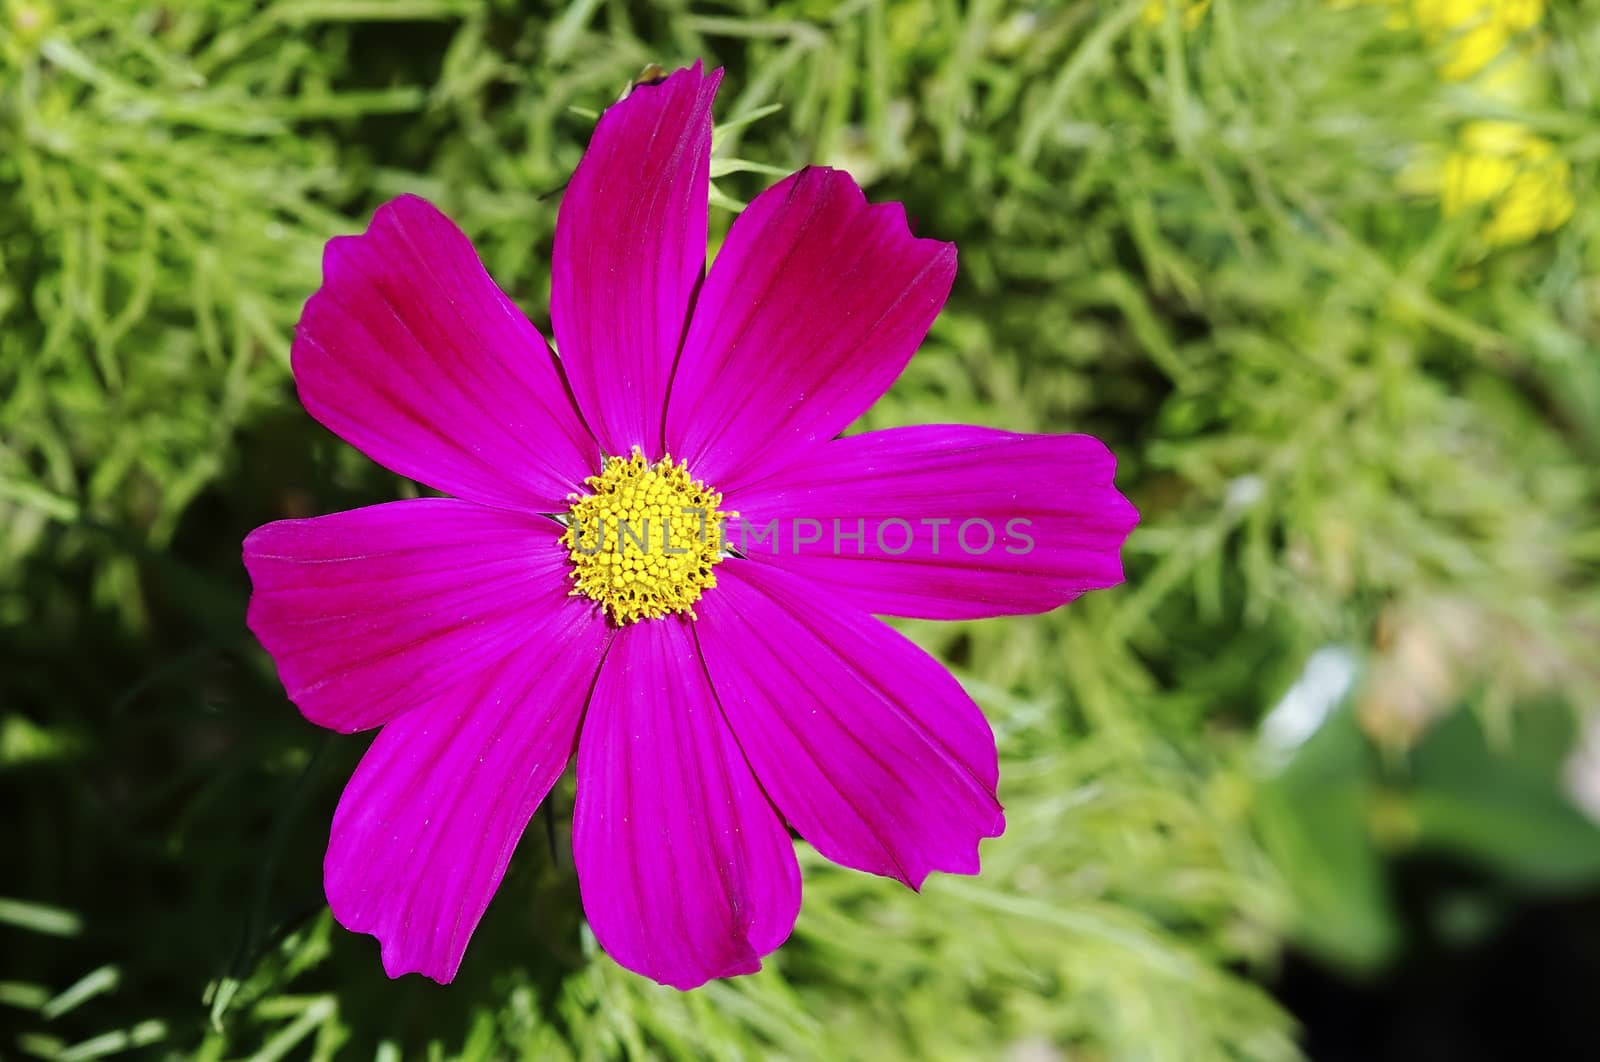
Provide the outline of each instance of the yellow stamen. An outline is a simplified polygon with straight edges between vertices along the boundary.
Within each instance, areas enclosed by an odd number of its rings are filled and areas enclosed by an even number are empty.
[[[674,463],[669,455],[651,465],[636,446],[629,457],[606,457],[601,473],[585,480],[592,493],[572,496],[562,542],[569,550],[575,586],[571,594],[591,597],[620,625],[683,611],[694,617],[693,604],[716,583],[713,569],[723,558],[723,523],[731,514],[720,511],[722,496],[688,475],[686,463]]]

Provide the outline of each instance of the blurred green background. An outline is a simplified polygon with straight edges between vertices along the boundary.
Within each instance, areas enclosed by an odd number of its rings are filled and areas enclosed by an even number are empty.
[[[506,0],[0,0],[0,1057],[631,1058],[1186,1059],[1583,1057],[1600,958],[1600,734],[1584,721],[1600,704],[1600,359],[1597,355],[1600,4],[1486,0],[1111,2],[913,0],[517,3]],[[247,630],[239,541],[254,525],[415,494],[305,416],[288,376],[289,337],[329,236],[361,229],[376,204],[404,190],[427,195],[469,230],[497,281],[544,327],[558,196],[601,109],[652,61],[671,67],[701,57],[728,70],[719,102],[713,239],[772,177],[813,161],[847,167],[876,199],[903,199],[920,233],[959,243],[962,274],[926,345],[869,425],[953,421],[1101,435],[1121,456],[1118,481],[1145,516],[1128,546],[1129,582],[1046,616],[905,628],[955,669],[998,730],[1009,831],[984,845],[982,877],[935,877],[922,895],[803,856],[807,898],[793,940],[757,975],[681,995],[623,972],[597,951],[582,922],[567,846],[570,778],[530,829],[452,987],[383,977],[375,942],[332,925],[319,880],[331,808],[366,739],[329,737],[299,718]]]

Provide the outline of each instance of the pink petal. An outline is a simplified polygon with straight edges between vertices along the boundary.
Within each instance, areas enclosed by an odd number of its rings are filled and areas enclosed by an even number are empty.
[[[660,456],[662,419],[671,373],[694,292],[705,266],[713,100],[722,71],[705,74],[698,62],[657,84],[641,84],[602,115],[590,144],[563,195],[555,235],[551,315],[560,355],[578,402],[607,453],[625,455],[637,444],[652,458]]]
[[[317,420],[387,468],[447,493],[487,504],[541,511],[565,509],[564,498],[598,467],[599,452],[568,397],[546,341],[488,276],[466,236],[431,204],[414,196],[403,196],[379,208],[365,234],[331,240],[324,253],[322,286],[307,304],[296,331],[291,360],[302,403]]]
[[[619,631],[602,669],[584,725],[578,753],[578,784],[574,820],[575,860],[585,908],[597,940],[617,962],[662,983],[687,990],[714,978],[755,971],[791,931],[800,903],[799,872],[790,837],[753,777],[719,710],[686,619],[671,617],[634,624]]]
[[[999,772],[994,736],[976,705],[933,658],[878,620],[776,568],[732,559],[718,569],[718,586],[698,603],[695,629],[711,680],[728,721],[759,782],[786,820],[822,854],[840,864],[896,878],[917,889],[931,870],[977,873],[979,840],[1003,832],[1003,812],[994,794]]]
[[[696,305],[673,386],[666,427],[667,449],[713,487],[728,493],[805,446],[831,438],[865,411],[898,377],[945,301],[956,271],[955,246],[912,236],[899,203],[870,206],[848,173],[808,167],[759,195],[735,222],[710,271]]]
[[[568,555],[558,542],[559,526],[551,519],[448,499],[420,499],[384,504],[312,519],[279,521],[256,529],[244,542],[244,561],[255,587],[246,620],[274,660],[287,693],[310,721],[345,733],[377,726],[476,676],[528,644],[529,613],[568,600]]]
[[[807,577],[871,613],[953,619],[1050,610],[1090,590],[1118,585],[1123,579],[1120,550],[1139,515],[1113,485],[1115,458],[1098,440],[1086,435],[1025,435],[978,427],[922,426],[873,432],[828,442],[800,461],[729,497],[725,506],[742,513],[746,556]],[[778,535],[761,534],[776,519]]]
[[[518,644],[441,689],[422,706],[384,726],[358,766],[335,812],[324,868],[326,894],[335,917],[348,929],[377,936],[385,969],[391,978],[417,971],[443,984],[454,978],[469,939],[499,885],[520,836],[570,757],[582,711],[604,653],[608,631],[590,608],[565,595],[564,584],[546,586],[521,612]]]

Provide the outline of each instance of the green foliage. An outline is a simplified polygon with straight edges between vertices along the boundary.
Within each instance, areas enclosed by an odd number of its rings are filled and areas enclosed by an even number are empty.
[[[528,5],[502,0],[194,0],[5,0],[0,6],[0,632],[0,1024],[21,1028],[0,1051],[81,1060],[134,1049],[197,1057],[967,1057],[1282,1058],[1294,1055],[1292,1026],[1260,985],[1287,939],[1360,965],[1405,946],[1385,907],[1384,861],[1395,848],[1436,844],[1546,888],[1595,881],[1594,834],[1555,785],[1570,726],[1538,755],[1518,753],[1528,703],[1596,704],[1600,362],[1595,356],[1596,254],[1600,9],[1576,3],[1551,14],[1547,98],[1510,114],[1438,79],[1417,36],[1385,27],[1383,11],[1282,0],[1218,0],[1196,28],[1140,19],[1144,3],[894,0]],[[543,326],[556,204],[597,114],[649,61],[671,66],[699,57],[728,68],[718,112],[716,236],[773,175],[813,161],[849,167],[875,198],[903,199],[920,232],[959,243],[962,276],[925,349],[868,424],[957,421],[1101,435],[1122,458],[1119,480],[1145,516],[1129,547],[1130,584],[1042,617],[905,628],[955,667],[1000,733],[1007,835],[984,845],[981,878],[935,877],[921,896],[805,858],[806,901],[794,939],[757,975],[682,995],[632,977],[598,953],[584,926],[564,842],[570,782],[530,830],[452,988],[383,978],[375,943],[334,926],[321,900],[320,859],[332,806],[363,742],[323,736],[298,718],[242,624],[247,591],[237,543],[261,521],[343,509],[412,491],[312,424],[296,405],[286,363],[291,326],[318,279],[319,247],[401,190],[426,194],[468,229],[495,278]],[[1483,256],[1469,215],[1449,220],[1397,182],[1419,147],[1478,117],[1516,118],[1558,143],[1580,188],[1578,213],[1555,235]],[[1364,667],[1342,710],[1284,766],[1261,769],[1253,731],[1319,646],[1356,646]]]

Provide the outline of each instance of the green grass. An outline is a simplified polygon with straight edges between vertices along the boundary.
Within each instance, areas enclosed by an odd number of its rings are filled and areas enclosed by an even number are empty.
[[[115,0],[5,0],[0,18],[0,898],[0,1054],[85,1059],[128,1050],[202,1057],[681,1057],[972,1058],[1050,1049],[1119,1060],[1293,1057],[1294,1027],[1263,987],[1288,943],[1366,969],[1405,949],[1381,869],[1394,853],[1443,847],[1521,878],[1594,888],[1597,867],[1551,853],[1589,850],[1597,835],[1556,790],[1574,707],[1599,703],[1592,649],[1599,626],[1600,359],[1596,355],[1600,4],[1562,4],[1545,19],[1541,95],[1512,107],[1437,78],[1435,54],[1376,10],[1288,0],[1219,0],[1195,30],[1141,21],[1143,2],[1012,5],[993,0],[521,5],[501,0],[212,0],[162,5]],[[376,204],[403,190],[428,195],[469,230],[498,281],[543,327],[558,196],[599,111],[647,64],[697,59],[723,65],[714,238],[771,176],[813,162],[847,166],[875,198],[904,200],[919,232],[959,243],[962,274],[925,348],[868,425],[954,421],[1101,435],[1121,457],[1118,481],[1145,515],[1128,548],[1130,583],[1044,617],[905,627],[960,674],[999,732],[1008,834],[984,845],[981,878],[935,877],[922,895],[805,859],[807,897],[795,937],[760,974],[684,995],[639,980],[600,955],[584,927],[565,843],[571,780],[531,828],[452,988],[383,978],[375,943],[331,924],[319,871],[332,806],[365,740],[325,736],[298,717],[242,623],[248,589],[238,543],[259,522],[347,508],[414,492],[312,423],[293,400],[287,344],[327,237],[359,229]],[[1486,252],[1477,225],[1399,187],[1415,154],[1476,117],[1513,117],[1551,139],[1572,166],[1578,211],[1557,233]],[[1331,724],[1283,774],[1262,765],[1257,724],[1322,646],[1345,646],[1358,675]],[[1539,757],[1516,752],[1534,705],[1563,720]],[[1474,713],[1483,737],[1427,729],[1450,711]]]

